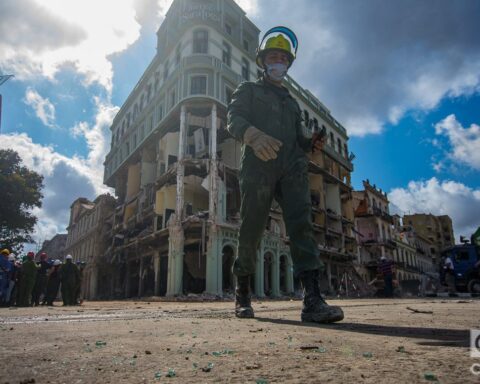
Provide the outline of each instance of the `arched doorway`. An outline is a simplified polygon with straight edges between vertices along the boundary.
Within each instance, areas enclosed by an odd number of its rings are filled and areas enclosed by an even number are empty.
[[[232,271],[233,264],[235,256],[234,251],[232,246],[226,245],[222,250],[222,291],[228,293],[233,293],[235,288],[234,277]]]
[[[264,292],[266,296],[271,296],[273,292],[273,255],[270,251],[264,254]]]

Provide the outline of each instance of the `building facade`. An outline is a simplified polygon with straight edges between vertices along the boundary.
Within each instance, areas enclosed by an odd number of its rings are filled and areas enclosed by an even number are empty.
[[[56,234],[53,238],[49,240],[45,240],[42,244],[42,248],[37,253],[37,258],[39,261],[39,255],[44,252],[47,254],[48,258],[53,260],[56,259],[63,260],[65,255],[66,255],[64,251],[66,244],[67,238],[67,234]]]
[[[70,218],[67,230],[68,231],[65,248],[65,255],[68,254],[72,255],[73,261],[81,263],[85,268],[82,273],[82,294],[84,298],[93,299],[99,297],[98,285],[100,279],[100,284],[104,284],[105,280],[109,280],[108,276],[99,279],[99,270],[104,262],[104,257],[107,250],[111,245],[111,220],[115,206],[115,199],[111,196],[107,194],[99,196],[92,202],[85,198],[79,198],[73,202],[70,208]]]
[[[157,34],[158,41],[156,55],[115,117],[111,127],[112,137],[111,147],[105,161],[104,183],[115,189],[118,199],[113,218],[113,246],[108,251],[114,273],[112,280],[114,296],[125,297],[206,292],[217,295],[233,291],[234,281],[231,270],[237,247],[239,223],[240,196],[238,180],[241,146],[225,131],[227,107],[235,88],[241,81],[255,81],[260,73],[255,63],[255,50],[258,44],[259,30],[233,0],[174,0]],[[302,107],[306,130],[313,131],[326,127],[328,142],[323,151],[312,156],[309,165],[315,233],[325,264],[325,289],[330,289],[356,253],[356,244],[352,229],[354,221],[350,177],[353,167],[347,144],[347,132],[320,101],[290,78],[284,82]],[[276,296],[292,293],[297,283],[293,277],[287,234],[279,206],[273,202],[269,222],[257,254],[257,266],[254,289],[257,296]]]
[[[403,220],[403,224],[406,226],[410,226],[414,229],[416,233],[429,240],[432,244],[430,251],[435,262],[439,262],[441,253],[444,249],[455,245],[455,240],[453,230],[453,226],[451,218],[447,215],[437,216],[430,214],[416,213],[418,214],[404,215]]]
[[[376,277],[379,259],[383,256],[390,260],[394,260],[394,252],[396,248],[393,231],[393,218],[389,212],[389,203],[386,192],[384,192],[374,184],[370,184],[369,179],[363,181],[364,191],[353,191],[353,203],[355,211],[355,223],[358,247],[358,251],[356,263],[356,269],[366,282],[372,281]]]

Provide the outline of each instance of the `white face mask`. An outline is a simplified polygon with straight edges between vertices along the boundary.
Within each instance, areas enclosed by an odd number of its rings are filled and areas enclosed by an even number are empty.
[[[272,80],[277,81],[282,81],[285,76],[286,76],[288,68],[286,64],[280,63],[276,63],[272,64],[266,64],[266,72],[267,74]]]

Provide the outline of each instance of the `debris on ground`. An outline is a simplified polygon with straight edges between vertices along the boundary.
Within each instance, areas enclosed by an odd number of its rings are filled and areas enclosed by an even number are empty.
[[[424,374],[424,378],[429,381],[438,381],[438,378],[431,372],[427,372],[425,373]]]
[[[372,358],[373,356],[374,355],[370,352],[364,352],[363,355],[363,357],[368,358]]]
[[[96,341],[95,345],[96,345],[97,348],[100,348],[107,345],[108,344],[104,341]]]
[[[409,307],[407,307],[405,308],[415,313],[432,314],[433,314],[433,311],[429,311],[419,310]]]
[[[214,365],[213,363],[208,363],[207,366],[203,367],[202,366],[202,371],[205,372],[209,372],[213,369]]]

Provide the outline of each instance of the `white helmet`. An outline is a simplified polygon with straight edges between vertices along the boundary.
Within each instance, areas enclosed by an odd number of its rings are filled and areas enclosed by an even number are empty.
[[[15,261],[16,259],[16,255],[14,253],[10,253],[9,257],[8,258],[9,261]]]
[[[65,258],[67,260],[72,260],[73,259],[72,255],[68,254]]]
[[[61,265],[62,263],[60,260],[56,259],[53,264],[55,266]]]

